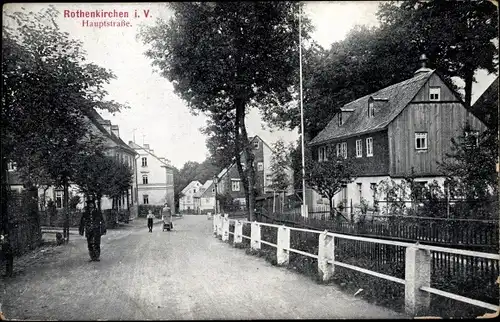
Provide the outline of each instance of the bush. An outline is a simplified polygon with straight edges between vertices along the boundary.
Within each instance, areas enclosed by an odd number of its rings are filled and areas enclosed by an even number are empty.
[[[161,211],[163,208],[163,206],[159,205],[139,205],[138,208],[138,217],[146,217],[150,209],[155,216],[157,218],[161,217]]]

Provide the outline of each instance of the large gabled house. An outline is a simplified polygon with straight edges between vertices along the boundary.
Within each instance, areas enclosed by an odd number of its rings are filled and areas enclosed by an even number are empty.
[[[170,163],[166,158],[157,156],[152,148],[147,144],[140,145],[132,141],[129,141],[129,147],[135,151],[137,156],[135,176],[136,184],[135,197],[139,205],[162,205],[166,202],[170,207],[174,207],[174,181],[173,168]]]
[[[413,171],[419,182],[426,183],[436,180],[441,184],[445,182],[438,166],[452,146],[451,138],[459,136],[468,122],[474,131],[482,132],[486,129],[485,125],[465,108],[460,96],[448,87],[436,71],[425,67],[425,62],[412,78],[385,88],[344,105],[328,124],[310,143],[314,157],[321,162],[326,157],[326,149],[332,149],[337,155],[353,157],[360,169],[356,179],[341,190],[334,198],[336,205],[340,202],[359,204],[362,198],[372,205],[374,201],[380,197],[375,195],[379,181],[391,178],[396,182]],[[325,201],[321,196],[313,192],[310,209]]]
[[[182,212],[193,213],[197,213],[199,210],[199,205],[196,199],[197,194],[198,195],[200,189],[203,185],[199,181],[195,180],[190,182],[181,192],[182,196],[179,200],[179,210]]]
[[[118,161],[130,167],[134,175],[132,182],[127,192],[115,200],[105,197],[101,201],[101,209],[109,209],[113,208],[130,210],[132,206],[133,208],[130,215],[132,219],[137,216],[136,209],[137,199],[134,195],[135,186],[136,182],[135,178],[136,164],[136,160],[135,160],[137,153],[120,138],[118,125],[114,125],[108,120],[103,119],[95,109],[91,109],[87,116],[89,129],[102,138],[106,155],[114,158]]]
[[[255,186],[257,190],[257,195],[260,196],[273,192],[271,187],[273,175],[271,168],[272,163],[273,149],[264,141],[259,136],[255,136],[249,140],[252,147],[252,151],[254,155],[254,167],[256,175],[256,181]],[[243,207],[246,203],[244,190],[237,166],[235,161],[227,167],[220,171],[216,177],[217,179],[217,194],[227,194],[231,196],[232,200]],[[293,194],[293,170],[289,167],[286,171],[290,182],[289,188],[286,192],[288,195]],[[245,165],[245,159],[242,152],[241,155],[241,162],[244,167]]]

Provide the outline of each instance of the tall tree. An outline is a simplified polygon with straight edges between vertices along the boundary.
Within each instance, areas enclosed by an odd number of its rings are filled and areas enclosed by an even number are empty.
[[[283,140],[277,140],[273,145],[273,153],[271,159],[271,165],[270,169],[272,173],[272,181],[271,188],[276,191],[282,192],[288,189],[291,182],[287,172],[290,167],[290,161],[288,157],[288,150]]]
[[[420,53],[426,53],[436,68],[448,77],[460,77],[465,83],[465,104],[468,109],[471,105],[472,85],[475,80],[474,75],[478,69],[484,69],[490,73],[497,73],[498,61],[498,51],[493,41],[498,38],[498,11],[494,4],[487,0],[469,1],[439,0],[410,0],[399,3],[383,3],[378,13],[379,19],[382,25],[382,29],[393,35],[405,35],[406,42],[412,44]]]
[[[172,3],[171,6],[175,13],[169,21],[158,20],[155,26],[148,27],[141,33],[144,43],[151,46],[146,53],[161,70],[163,76],[173,82],[175,90],[188,104],[193,112],[233,113],[235,146],[234,157],[238,161],[242,152],[249,168],[245,172],[241,163],[236,162],[248,201],[249,219],[253,218],[255,199],[255,170],[253,166],[254,157],[249,144],[244,115],[251,104],[264,109],[269,108],[268,104],[261,104],[270,94],[280,98],[272,103],[279,104],[290,100],[290,87],[297,83],[298,49],[298,18],[300,2],[228,2],[224,3]],[[306,39],[310,28],[309,22],[304,18],[303,35]]]
[[[214,113],[207,121],[207,126],[201,132],[207,136],[206,145],[209,152],[209,159],[211,163],[221,169],[231,164],[234,160],[235,142],[234,115],[231,113],[222,113],[218,115]]]
[[[4,19],[2,55],[2,127],[2,182],[5,183],[7,161],[14,161],[21,167],[25,166],[31,169],[42,167],[54,184],[65,187],[63,204],[66,211],[65,233],[68,238],[69,219],[67,210],[68,200],[68,186],[74,173],[73,162],[75,154],[84,148],[85,136],[87,132],[84,115],[85,111],[94,107],[116,112],[124,106],[113,101],[102,101],[107,94],[103,86],[115,76],[111,72],[94,64],[86,63],[81,43],[70,38],[68,34],[61,31],[55,21],[60,12],[50,6],[38,12],[5,12]],[[7,213],[2,203],[2,215]],[[7,229],[5,215],[3,229]]]

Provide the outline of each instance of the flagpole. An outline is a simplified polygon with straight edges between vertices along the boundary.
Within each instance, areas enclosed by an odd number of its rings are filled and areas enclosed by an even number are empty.
[[[300,77],[300,99],[301,121],[301,139],[302,161],[302,203],[301,212],[303,217],[308,217],[306,201],[306,196],[305,173],[305,159],[304,136],[304,124],[303,101],[303,97],[302,74],[302,48],[301,25],[301,18],[302,12],[300,2],[299,3],[299,63],[300,69],[299,68]]]

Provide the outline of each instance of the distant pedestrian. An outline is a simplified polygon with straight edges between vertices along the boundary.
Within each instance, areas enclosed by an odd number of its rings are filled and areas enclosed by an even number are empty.
[[[149,210],[147,217],[147,221],[148,221],[147,223],[149,231],[150,232],[152,232],[153,224],[154,215],[153,215],[151,210]]]
[[[92,261],[100,261],[100,250],[101,236],[106,233],[105,223],[101,212],[95,208],[94,200],[87,200],[87,206],[85,211],[81,219],[79,230],[80,235],[85,235],[87,239],[88,245],[89,254]]]
[[[7,234],[3,235],[0,235],[0,249],[3,254],[5,261],[6,267],[5,272],[6,270],[6,276],[10,277],[13,276],[13,260],[14,262],[13,250],[9,240],[9,236]],[[2,255],[1,252],[0,255]]]
[[[163,225],[164,229],[168,227],[170,229],[174,228],[173,227],[172,220],[172,215],[170,207],[169,208],[168,203],[165,203],[163,208],[162,211],[162,217]]]

